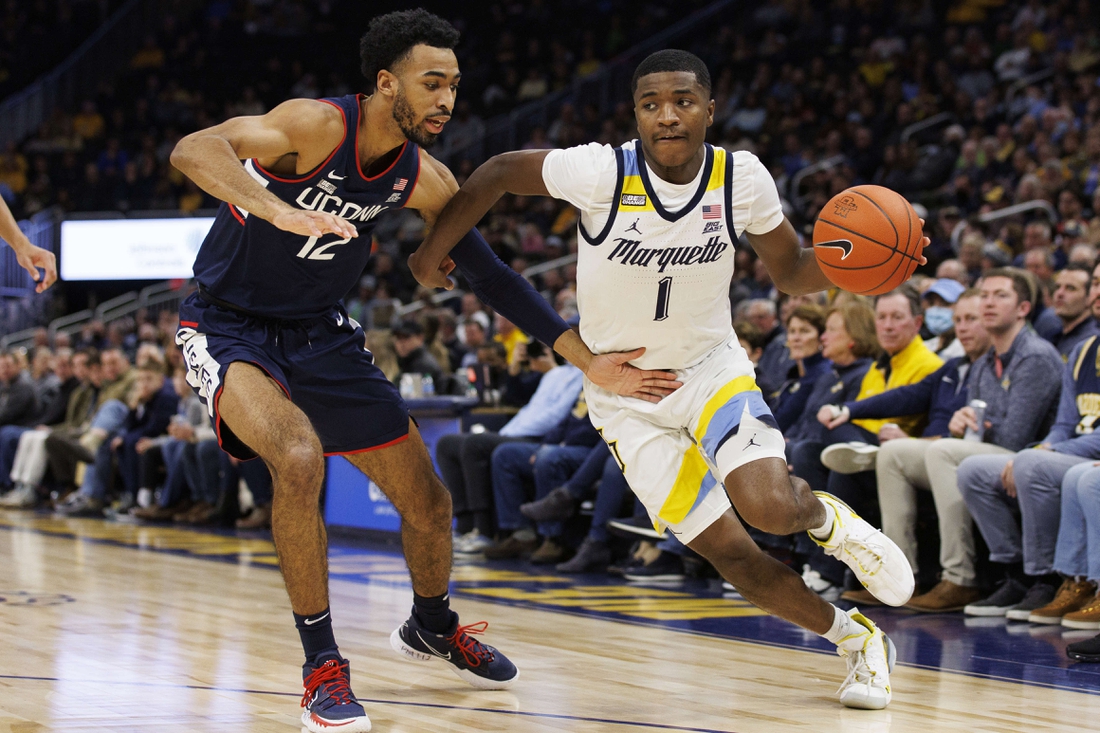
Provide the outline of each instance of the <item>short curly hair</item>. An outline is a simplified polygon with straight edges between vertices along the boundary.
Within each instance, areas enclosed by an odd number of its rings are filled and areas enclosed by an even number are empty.
[[[639,64],[633,75],[631,83],[631,90],[632,96],[636,91],[640,78],[649,74],[664,72],[688,72],[694,75],[698,84],[709,94],[712,88],[710,75],[706,65],[699,57],[689,52],[677,49],[666,49],[652,53]]]
[[[360,41],[361,69],[367,81],[367,92],[373,92],[379,71],[384,69],[392,71],[393,67],[408,56],[414,46],[422,44],[438,48],[455,49],[460,39],[459,31],[446,20],[421,8],[410,10],[393,12],[374,18]]]

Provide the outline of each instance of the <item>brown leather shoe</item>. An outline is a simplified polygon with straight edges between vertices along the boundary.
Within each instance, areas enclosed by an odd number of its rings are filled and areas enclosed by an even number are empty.
[[[946,580],[942,580],[929,591],[911,599],[904,607],[910,610],[927,613],[935,613],[959,611],[969,604],[981,600],[982,594],[980,590],[972,587],[962,586]]]
[[[200,501],[191,506],[187,511],[178,513],[172,517],[175,523],[192,524],[200,517],[204,517],[213,507],[207,503]]]
[[[847,591],[841,594],[840,599],[854,603],[861,607],[864,606],[885,606],[882,602],[866,589],[861,589]]]
[[[532,554],[530,561],[534,564],[555,564],[564,559],[565,553],[565,549],[552,538],[547,537],[540,547]]]
[[[1069,578],[1064,581],[1052,602],[1029,613],[1028,622],[1033,623],[1059,625],[1066,614],[1074,612],[1083,608],[1093,600],[1097,591],[1097,584],[1090,581],[1079,581]]]
[[[143,521],[156,522],[168,522],[173,520],[174,516],[185,512],[189,510],[191,506],[190,500],[186,499],[181,502],[171,506],[165,507],[155,504],[149,507],[143,508],[132,508],[129,512],[131,516]]]
[[[484,549],[484,554],[487,560],[515,559],[534,551],[539,544],[537,538],[526,540],[517,538],[514,534]]]

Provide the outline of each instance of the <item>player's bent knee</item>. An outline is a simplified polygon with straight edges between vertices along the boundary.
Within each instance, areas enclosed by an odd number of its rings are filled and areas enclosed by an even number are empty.
[[[284,447],[277,457],[267,460],[272,471],[276,486],[286,493],[313,495],[319,493],[324,474],[324,457],[320,447],[302,443],[297,443]]]

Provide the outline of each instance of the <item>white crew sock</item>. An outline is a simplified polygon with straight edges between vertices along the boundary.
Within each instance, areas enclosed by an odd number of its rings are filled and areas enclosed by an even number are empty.
[[[856,622],[846,613],[837,607],[833,606],[835,614],[834,619],[829,631],[822,635],[822,637],[839,646],[841,641],[853,635],[857,635],[866,630],[864,627]]]
[[[826,540],[832,532],[836,517],[835,511],[829,503],[822,501],[824,507],[826,512],[826,518],[824,523],[819,527],[809,530],[809,533],[819,539]]]

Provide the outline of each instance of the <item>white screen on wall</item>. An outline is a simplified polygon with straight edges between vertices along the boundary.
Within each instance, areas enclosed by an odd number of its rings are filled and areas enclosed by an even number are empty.
[[[61,223],[60,275],[63,280],[130,280],[187,279],[192,277],[192,267],[200,245],[214,222],[214,217],[197,218],[129,219],[66,221]]]

